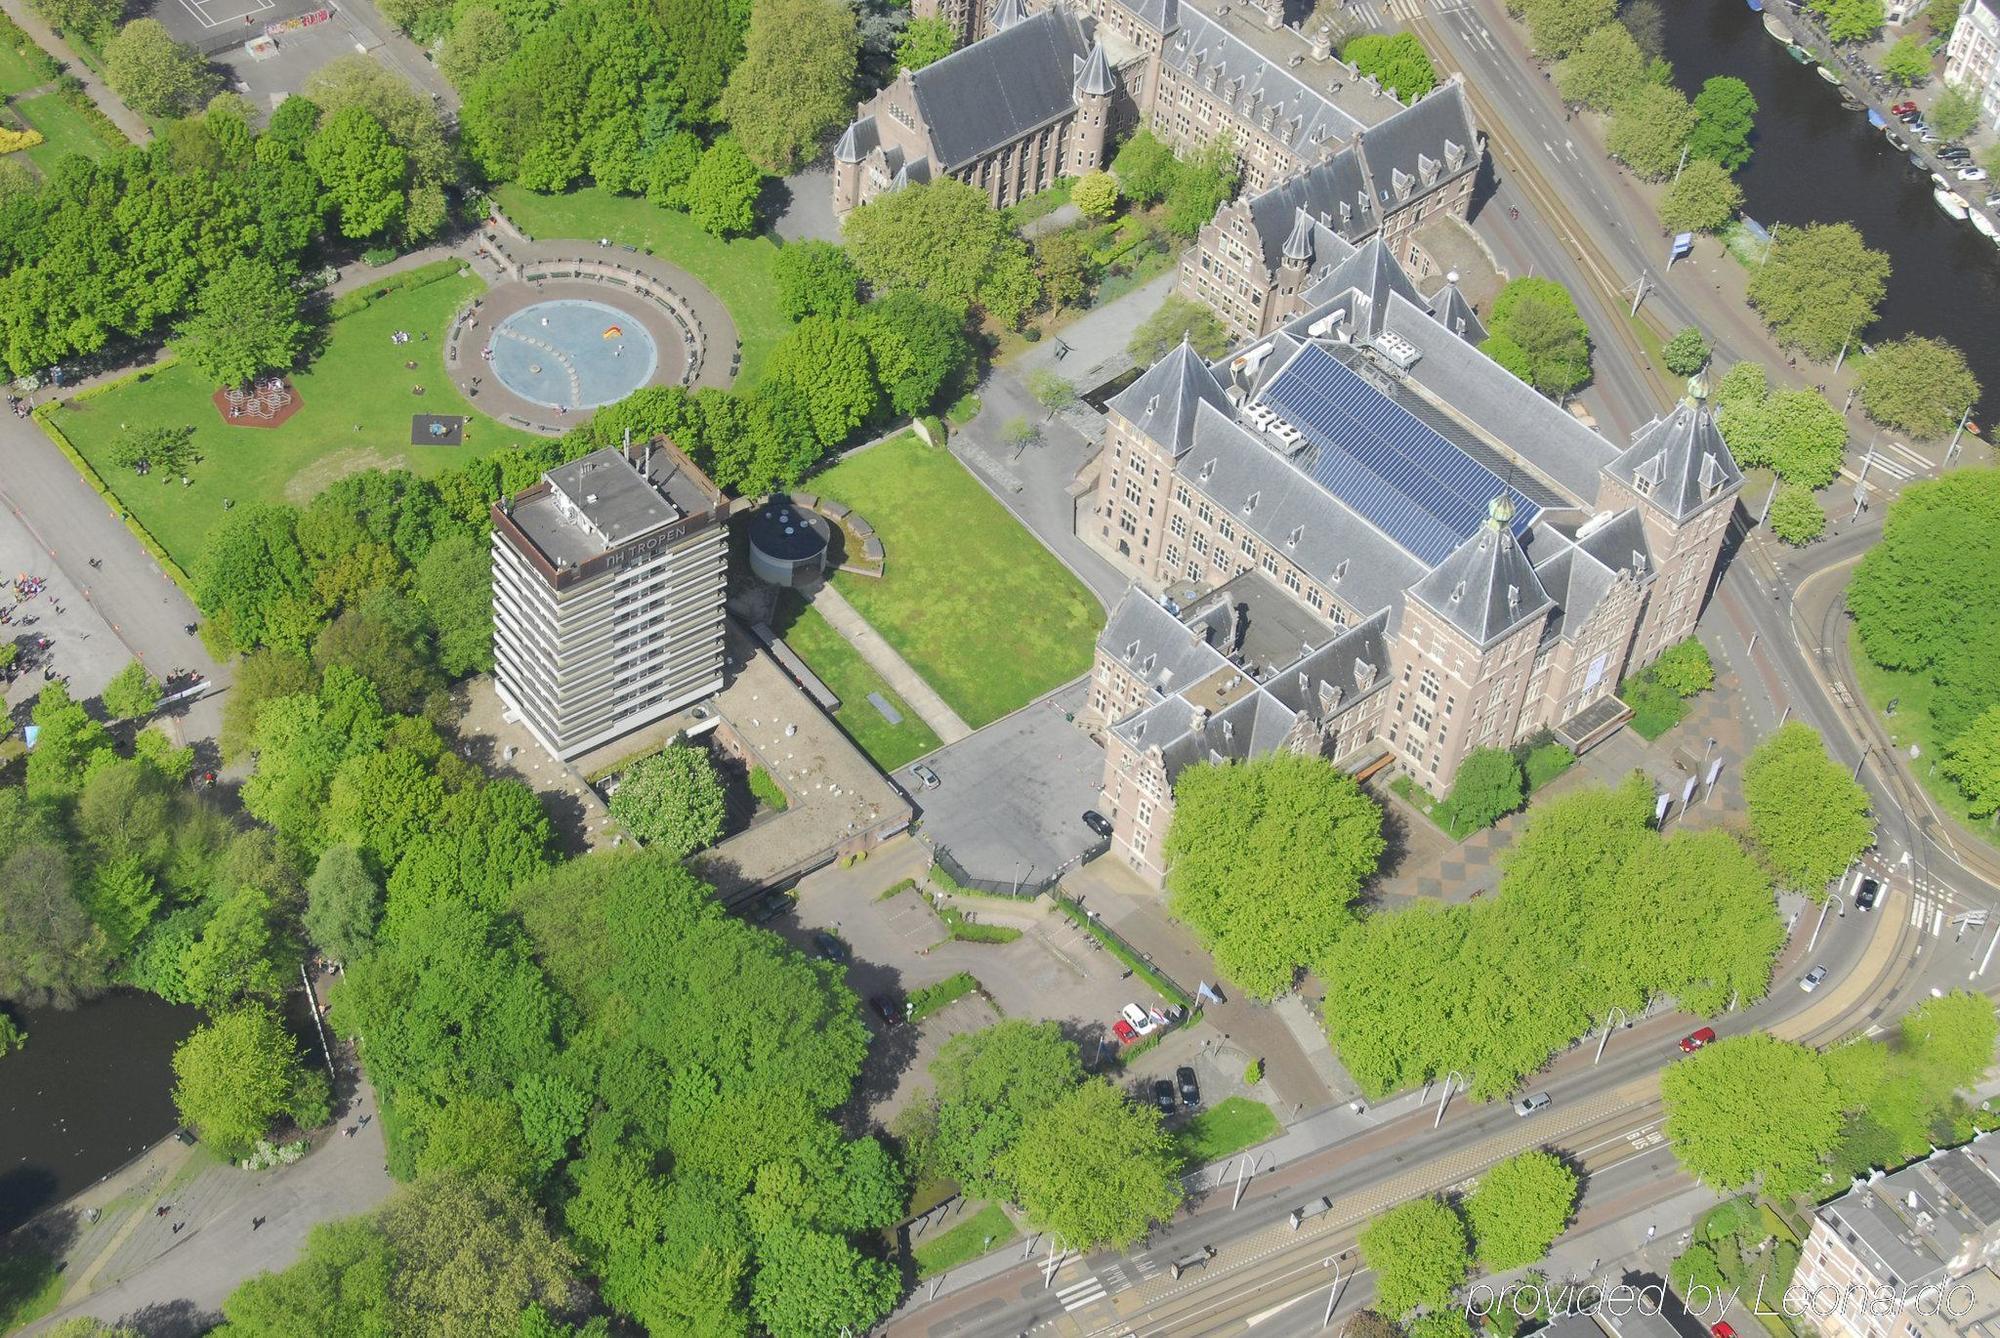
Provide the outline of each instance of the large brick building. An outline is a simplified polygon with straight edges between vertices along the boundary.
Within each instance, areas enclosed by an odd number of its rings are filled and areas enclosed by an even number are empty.
[[[1101,167],[1121,131],[1143,120],[1178,150],[1204,145],[1226,134],[1239,155],[1243,191],[1255,197],[1327,160],[1402,110],[1393,95],[1333,57],[1325,34],[1308,37],[1279,21],[1277,9],[1220,4],[1209,14],[1179,0],[1060,0],[1032,14],[1024,0],[1002,0],[982,12],[973,0],[919,0],[915,13],[946,16],[970,44],[922,70],[905,72],[859,109],[834,152],[833,205],[841,215],[887,190],[948,176],[979,186],[1001,207],[1067,177]],[[1387,146],[1367,163],[1380,179],[1376,212],[1397,213],[1433,188],[1414,159],[1401,165]],[[1469,131],[1455,132],[1458,151],[1476,161],[1478,149]],[[1422,187],[1398,194],[1397,170]]]
[[[1620,678],[1693,630],[1742,480],[1698,385],[1621,450],[1477,351],[1478,321],[1451,285],[1426,302],[1378,236],[1326,271],[1289,323],[1210,366],[1184,344],[1113,399],[1090,538],[1128,563],[1136,580],[1099,641],[1087,711],[1108,736],[1104,802],[1119,855],[1155,881],[1177,770],[1200,761],[1303,748],[1341,760],[1389,757],[1421,785],[1442,791],[1470,748],[1511,745],[1547,730],[1579,750],[1600,741],[1630,714],[1612,693]],[[1291,630],[1258,638],[1272,622]]]

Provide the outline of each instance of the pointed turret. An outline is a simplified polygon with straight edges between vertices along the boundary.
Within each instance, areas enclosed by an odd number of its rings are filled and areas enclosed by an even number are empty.
[[[989,14],[988,34],[998,33],[1026,19],[1028,15],[1024,0],[998,0]]]
[[[1298,207],[1295,211],[1294,224],[1283,246],[1282,256],[1287,263],[1303,267],[1311,266],[1314,255],[1312,218],[1304,207]]]
[[[1081,94],[1100,97],[1110,96],[1115,91],[1116,83],[1106,52],[1101,41],[1094,42],[1076,82],[1076,91]]]
[[[1686,396],[1663,417],[1654,420],[1635,433],[1632,445],[1604,468],[1606,473],[1630,488],[1676,521],[1686,518],[1720,496],[1731,495],[1742,486],[1741,472],[1715,424],[1713,412],[1705,402],[1709,387],[1699,373],[1688,382]]]
[[[1108,406],[1133,423],[1141,431],[1179,456],[1190,446],[1199,403],[1206,400],[1225,415],[1233,411],[1223,386],[1184,335],[1183,341],[1138,379],[1112,399]]]
[[[1447,273],[1447,283],[1432,297],[1431,306],[1433,317],[1444,327],[1467,342],[1476,345],[1487,339],[1488,333],[1469,302],[1463,295],[1458,286],[1459,276],[1455,270]]]
[[[1511,529],[1516,512],[1512,497],[1503,491],[1491,501],[1487,520],[1441,563],[1411,589],[1411,594],[1481,647],[1489,646],[1527,619],[1544,613],[1553,603]]]

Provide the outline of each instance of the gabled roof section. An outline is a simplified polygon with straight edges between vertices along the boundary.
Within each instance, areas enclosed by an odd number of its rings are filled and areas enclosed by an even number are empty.
[[[1127,591],[1113,611],[1097,641],[1102,653],[1160,694],[1170,694],[1223,666],[1232,628],[1229,612],[1220,606],[1199,609],[1183,621],[1134,585]]]
[[[1574,540],[1577,547],[1611,572],[1630,571],[1636,579],[1644,581],[1653,574],[1654,562],[1640,517],[1635,509],[1627,508],[1608,516],[1595,517],[1578,530]]]
[[[1573,639],[1588,621],[1616,579],[1616,572],[1592,554],[1578,547],[1559,531],[1549,526],[1538,526],[1533,537],[1533,547],[1540,552],[1545,544],[1550,551],[1535,566],[1537,577],[1556,606],[1547,635]]]
[[[1595,499],[1603,467],[1617,456],[1616,447],[1433,319],[1420,303],[1398,293],[1390,296],[1384,327],[1413,346],[1420,356],[1407,375],[1440,403],[1447,404],[1578,501]]]
[[[989,33],[997,33],[1024,20],[1029,16],[1024,0],[997,0],[989,12],[988,21]]]
[[[1398,296],[1420,308],[1427,304],[1380,237],[1372,237],[1350,255],[1334,265],[1305,292],[1308,306],[1333,301],[1349,291],[1358,299],[1351,304],[1350,325],[1354,338],[1373,337],[1382,332],[1392,298]]]
[[[1079,20],[1065,9],[1055,8],[1024,18],[910,75],[917,105],[944,170],[953,169],[1074,109],[1075,62],[1088,54],[1091,45]]]
[[[1116,83],[1102,41],[1094,41],[1077,79],[1076,90],[1079,94],[1095,96],[1108,96],[1116,90]]]
[[[1193,432],[1196,407],[1205,401],[1226,414],[1231,410],[1222,382],[1185,340],[1111,401],[1108,406],[1132,422],[1139,430],[1179,455],[1188,447]]]
[[[1314,259],[1313,233],[1315,228],[1311,215],[1303,208],[1297,208],[1295,212],[1294,224],[1282,248],[1282,259],[1287,262],[1308,267]]]
[[[1247,202],[1267,270],[1276,270],[1282,258],[1283,244],[1296,222],[1297,213],[1301,208],[1346,243],[1337,252],[1326,250],[1316,256],[1322,264],[1352,255],[1354,239],[1368,236],[1379,230],[1379,218],[1369,194],[1358,155],[1350,147],[1281,182]]]
[[[1545,613],[1553,604],[1510,526],[1514,518],[1511,503],[1503,496],[1495,498],[1488,521],[1411,590],[1411,594],[1481,647],[1489,646],[1527,620]]]
[[[1477,133],[1460,76],[1455,76],[1422,99],[1369,129],[1357,143],[1379,204],[1386,212],[1476,168],[1479,160]]]
[[[1139,20],[1160,34],[1170,34],[1178,28],[1181,8],[1179,0],[1139,0],[1132,10]]]
[[[1272,112],[1272,124],[1266,132],[1304,159],[1343,145],[1364,127],[1364,122],[1227,30],[1219,21],[1190,7],[1181,6],[1177,33],[1162,45],[1161,60],[1204,88],[1213,77],[1215,94],[1226,100],[1238,116],[1249,116],[1261,127],[1265,110]]]
[[[1674,520],[1683,520],[1716,499],[1733,495],[1742,485],[1742,474],[1715,425],[1706,402],[1690,394],[1663,417],[1655,419],[1635,433],[1632,446],[1604,467],[1606,473],[1631,487]]]
[[[847,163],[859,163],[879,144],[879,136],[874,116],[870,115],[856,120],[845,129],[835,148],[835,159]]]
[[[1454,271],[1448,277],[1447,283],[1434,294],[1431,300],[1431,312],[1434,320],[1444,328],[1475,347],[1488,337],[1488,333],[1473,307],[1457,286],[1457,275]]]

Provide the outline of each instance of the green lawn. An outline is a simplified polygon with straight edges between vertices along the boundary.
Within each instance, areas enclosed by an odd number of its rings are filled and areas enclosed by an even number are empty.
[[[1966,798],[1951,780],[1934,772],[1938,749],[1930,709],[1934,686],[1928,675],[1884,668],[1870,661],[1861,646],[1858,634],[1850,630],[1850,654],[1860,688],[1889,734],[1893,743],[1906,754],[1911,743],[1919,746],[1922,755],[1909,761],[1910,768],[1938,809],[1989,842],[1996,838],[1992,820],[1972,817]],[[1897,700],[1896,715],[1887,716],[1885,708],[1891,699]]]
[[[44,135],[44,143],[26,151],[26,155],[45,175],[51,173],[59,159],[70,153],[78,153],[97,158],[108,153],[111,147],[88,122],[57,93],[48,93],[14,103],[14,110]]]
[[[0,96],[10,96],[38,86],[49,81],[37,70],[26,55],[0,38]]]
[[[399,290],[333,323],[325,350],[311,368],[293,378],[304,408],[276,429],[231,426],[209,402],[213,388],[192,369],[178,363],[65,407],[54,415],[56,424],[170,554],[187,567],[229,502],[303,502],[338,478],[371,467],[406,467],[427,476],[530,437],[475,413],[468,424],[469,443],[456,447],[410,446],[411,413],[471,414],[442,365],[447,322],[461,302],[484,288],[478,279],[452,276],[423,286]],[[175,477],[138,476],[112,465],[111,448],[127,430],[189,424],[202,459],[190,470],[191,486],[183,488]],[[431,334],[430,341],[393,345],[390,336],[397,330]]]
[[[978,728],[1088,670],[1104,611],[1087,589],[947,451],[928,448],[907,434],[847,459],[806,482],[806,489],[848,503],[874,526],[886,550],[886,573],[881,579],[838,573],[835,586],[971,727]]]
[[[1231,1097],[1189,1119],[1179,1132],[1178,1142],[1189,1169],[1211,1164],[1233,1153],[1263,1142],[1277,1135],[1280,1130],[1279,1121],[1265,1104],[1243,1097]]]
[[[939,747],[940,739],[822,616],[797,596],[788,593],[780,607],[776,631],[841,700],[841,707],[833,716],[844,732],[886,773]],[[903,719],[892,726],[868,699],[869,692],[879,693]]]
[[[977,1213],[938,1234],[928,1236],[912,1250],[919,1278],[932,1276],[984,1255],[1017,1237],[1017,1229],[1000,1205],[989,1203]]]
[[[38,1245],[23,1237],[0,1251],[0,1332],[10,1333],[47,1314],[54,1309],[65,1288],[65,1280],[57,1261]]]
[[[609,238],[616,243],[634,246],[678,265],[698,277],[729,309],[743,347],[739,382],[753,384],[769,352],[792,326],[780,308],[774,269],[778,246],[767,236],[721,241],[699,228],[687,214],[654,206],[642,198],[616,195],[594,187],[555,196],[541,195],[508,183],[494,192],[508,216],[529,235],[538,240]]]

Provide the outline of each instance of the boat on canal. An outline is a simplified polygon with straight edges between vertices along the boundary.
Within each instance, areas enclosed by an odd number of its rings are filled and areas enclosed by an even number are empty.
[[[1969,220],[1978,231],[1990,240],[1994,240],[1996,244],[2000,244],[2000,231],[1984,212],[1972,209],[1969,213]]]
[[[1807,50],[1795,43],[1787,42],[1787,53],[1797,62],[1803,64],[1812,64],[1812,56]]]
[[[1746,0],[1747,7],[1753,12],[1762,13],[1764,10],[1763,0]]]
[[[1934,190],[1934,198],[1940,209],[1952,218],[1959,220],[1966,220],[1971,212],[1967,201],[1955,192],[1939,187]]]
[[[1763,13],[1762,24],[1768,34],[1782,42],[1789,44],[1790,40],[1789,34],[1782,22],[1774,13],[1767,11]]]
[[[1893,130],[1886,130],[1886,138],[1891,147],[1899,152],[1909,152],[1909,147],[1906,141]]]
[[[1830,84],[1839,85],[1841,81],[1840,76],[1834,71],[1823,65],[1815,65],[1815,71],[1824,80]]]

